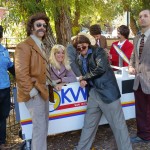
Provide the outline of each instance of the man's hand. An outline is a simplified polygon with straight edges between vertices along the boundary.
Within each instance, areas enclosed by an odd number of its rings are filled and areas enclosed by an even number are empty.
[[[80,76],[79,79],[80,85],[83,89],[87,84],[87,81],[83,80],[83,76]]]
[[[83,80],[83,76],[80,76],[79,79],[79,81]]]
[[[129,69],[129,74],[136,75],[136,71],[135,68],[134,68],[131,66],[129,66],[128,71]]]
[[[87,85],[87,81],[83,80],[80,81],[80,86],[83,88]]]
[[[62,85],[60,84],[56,84],[54,88],[58,91],[61,91],[62,87]]]
[[[56,84],[54,87],[57,91],[61,91],[62,87],[67,84],[65,83],[59,83],[60,84]]]

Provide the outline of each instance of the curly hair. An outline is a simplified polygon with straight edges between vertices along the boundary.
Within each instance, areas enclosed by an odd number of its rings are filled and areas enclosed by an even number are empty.
[[[28,19],[26,30],[27,32],[27,36],[31,35],[32,33],[32,28],[35,26],[33,26],[35,21],[40,20],[44,20],[47,25],[49,22],[49,18],[45,15],[47,14],[41,13],[37,13],[33,15]],[[47,32],[47,27],[46,30]]]
[[[66,69],[68,70],[72,69],[71,68],[69,60],[66,49],[63,45],[57,44],[53,46],[50,53],[50,59],[49,57],[50,63],[51,65],[57,69],[60,69],[60,65],[57,61],[55,57],[55,54],[61,50],[63,50],[65,55],[64,58],[63,62],[62,62]]]
[[[99,24],[93,24],[95,25],[91,25],[89,30],[91,35],[96,35],[101,34],[101,28]]]
[[[77,45],[80,44],[85,43],[89,44],[89,48],[91,46],[91,42],[88,37],[87,37],[83,35],[77,35],[73,42],[73,46],[76,48],[77,48]]]

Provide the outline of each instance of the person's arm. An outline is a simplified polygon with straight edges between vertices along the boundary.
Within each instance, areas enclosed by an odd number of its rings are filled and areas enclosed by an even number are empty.
[[[65,83],[60,83],[58,84],[57,84],[53,87],[58,91],[59,91],[63,88],[61,87],[67,84]]]
[[[135,49],[134,49],[131,55],[130,62],[128,68],[129,73],[135,75],[136,74],[135,63]]]
[[[8,50],[6,50],[6,54],[8,57],[9,63],[8,61],[7,69],[15,78],[15,72],[14,63],[11,61]]]
[[[61,78],[61,81],[65,83],[67,83],[76,82],[77,80],[75,75],[73,71],[71,70],[66,70],[66,74],[65,77]]]
[[[132,52],[134,47],[132,43],[129,43],[126,50],[125,49],[125,54],[129,60],[130,60]]]
[[[107,40],[105,36],[104,38],[105,44],[104,49],[107,49],[108,45],[107,44]]]
[[[135,53],[136,49],[135,44],[132,45],[134,45],[134,49],[133,50],[130,58],[130,62],[128,68],[129,73],[135,75],[136,75],[135,62],[136,64],[135,60],[136,61],[135,57]],[[133,43],[135,43],[134,40],[135,40],[134,38]]]
[[[70,61],[70,65],[72,69],[72,70],[75,74],[77,77],[81,75],[81,72],[77,63],[76,62],[77,56],[78,58],[76,50],[73,46],[74,45],[69,45],[67,48],[67,53]]]
[[[133,49],[133,44],[128,41],[127,45],[123,45],[122,49],[123,49],[123,51],[126,56],[130,60]],[[129,64],[124,61],[123,61],[123,66],[128,66]],[[125,47],[124,47],[125,46]],[[123,48],[124,48],[124,49]]]
[[[96,53],[91,55],[95,55],[95,58],[93,58],[93,62],[94,60],[96,61],[92,63],[96,63],[94,64],[96,65],[91,67],[93,68],[89,70],[91,71],[87,73],[82,77],[82,80],[88,80],[96,77],[99,76],[103,75],[106,71],[109,65],[108,59],[106,54],[104,50],[102,48],[100,49],[96,49],[92,52]]]
[[[118,54],[114,48],[113,45],[113,44],[117,45],[115,44],[117,43],[112,43],[109,53],[109,58],[110,64],[114,65],[114,61],[116,65],[116,63],[118,63],[119,56],[118,55]]]
[[[15,52],[15,68],[16,76],[17,86],[21,88],[25,95],[30,95],[30,97],[33,97],[38,94],[38,90],[34,87],[34,83],[32,81],[30,74],[30,64],[31,52],[30,48],[27,44],[23,43],[18,45],[17,46]]]

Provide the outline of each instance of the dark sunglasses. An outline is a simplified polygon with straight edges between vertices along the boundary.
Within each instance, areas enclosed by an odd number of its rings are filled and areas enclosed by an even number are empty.
[[[87,47],[88,46],[83,46],[81,47],[77,47],[77,51],[85,50]]]
[[[36,25],[36,27],[40,28],[42,26],[46,29],[47,28],[47,24],[38,23],[34,25]]]

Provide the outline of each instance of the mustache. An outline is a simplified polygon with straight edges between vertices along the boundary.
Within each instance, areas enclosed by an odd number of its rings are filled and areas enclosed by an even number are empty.
[[[43,29],[39,29],[35,32],[42,32],[46,33],[47,32]]]

